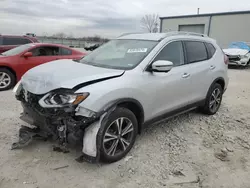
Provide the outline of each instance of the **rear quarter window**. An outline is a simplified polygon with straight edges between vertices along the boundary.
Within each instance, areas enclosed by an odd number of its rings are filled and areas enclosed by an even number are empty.
[[[216,48],[210,43],[206,43],[206,45],[208,53],[209,59],[212,58],[216,51]]]
[[[61,52],[61,55],[72,55],[72,50],[64,48],[60,48]]]
[[[206,47],[204,43],[199,41],[184,41],[185,45],[187,60],[188,63],[193,63],[203,61],[208,59],[208,56]]]

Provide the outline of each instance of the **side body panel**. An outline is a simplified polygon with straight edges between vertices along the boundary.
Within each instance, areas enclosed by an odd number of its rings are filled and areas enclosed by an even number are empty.
[[[227,71],[227,66],[224,62],[224,58],[223,54],[220,50],[220,47],[212,40],[213,39],[189,36],[178,37],[178,40],[183,40],[187,39],[194,40],[194,39],[201,40],[213,43],[218,51],[211,60],[191,65],[186,65],[178,67],[174,67],[169,73],[150,73],[145,70],[148,65],[149,65],[156,55],[166,43],[172,40],[176,40],[176,37],[169,37],[161,41],[139,65],[134,69],[130,71],[126,71],[122,77],[117,78],[98,83],[81,88],[76,92],[89,92],[90,96],[79,105],[83,107],[97,112],[104,108],[110,101],[114,101],[121,98],[132,98],[138,101],[142,104],[145,114],[144,116],[146,121],[164,113],[177,109],[189,104],[204,100],[210,86],[215,79],[220,77],[224,79],[227,87],[228,80]],[[190,71],[190,79],[182,79],[182,75],[188,71]],[[211,69],[209,68],[215,64],[215,68]]]

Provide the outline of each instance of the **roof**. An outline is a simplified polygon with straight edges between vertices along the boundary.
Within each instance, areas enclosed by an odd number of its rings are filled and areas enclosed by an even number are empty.
[[[60,47],[69,48],[69,47],[64,45],[53,43],[30,43],[28,44],[33,44],[37,46],[51,46]]]
[[[139,34],[130,34],[124,35],[120,37],[117,38],[119,39],[130,39],[145,40],[158,41],[165,37],[166,37],[166,33],[143,33]]]
[[[248,11],[238,11],[226,12],[214,13],[198,14],[188,15],[172,16],[164,17],[160,17],[160,19],[166,19],[181,18],[185,18],[198,17],[213,16],[229,15],[245,14],[250,14],[250,10],[246,10]]]

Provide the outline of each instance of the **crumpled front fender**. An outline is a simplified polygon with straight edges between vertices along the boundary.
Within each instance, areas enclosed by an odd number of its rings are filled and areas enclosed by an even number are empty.
[[[83,158],[89,162],[93,163],[95,162],[99,162],[100,158],[100,149],[102,141],[101,140],[100,129],[107,121],[110,114],[114,111],[116,107],[116,103],[111,103],[113,104],[109,106],[102,111],[100,112],[100,116],[99,120],[93,123],[86,128],[85,131],[83,139],[83,147],[82,151],[83,155]]]

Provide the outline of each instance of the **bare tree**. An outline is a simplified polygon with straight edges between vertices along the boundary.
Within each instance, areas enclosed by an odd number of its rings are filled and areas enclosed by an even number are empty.
[[[67,35],[65,33],[61,32],[54,34],[53,37],[60,38],[66,38]]]
[[[148,14],[144,16],[141,20],[141,27],[151,33],[155,33],[158,32],[159,18],[160,17],[156,14]]]

